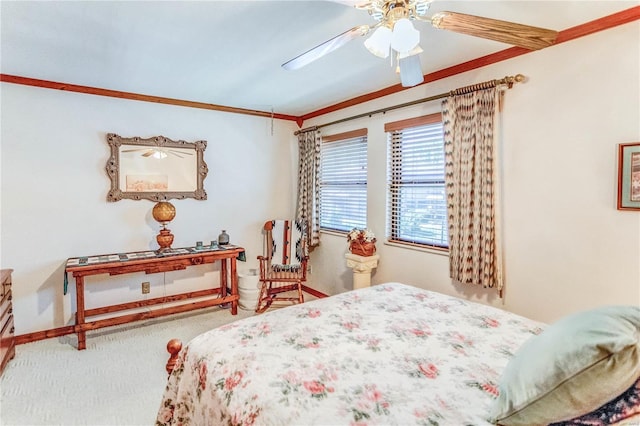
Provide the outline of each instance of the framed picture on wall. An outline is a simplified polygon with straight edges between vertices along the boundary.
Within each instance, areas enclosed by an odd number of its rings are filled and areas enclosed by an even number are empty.
[[[640,211],[640,142],[634,143],[619,144],[618,167],[618,187],[617,208],[620,210],[635,210]]]

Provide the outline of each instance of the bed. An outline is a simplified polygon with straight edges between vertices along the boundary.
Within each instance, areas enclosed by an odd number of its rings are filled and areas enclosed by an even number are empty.
[[[429,425],[489,425],[489,411],[499,392],[498,381],[508,362],[525,341],[543,331],[544,324],[495,308],[398,283],[387,283],[293,306],[240,320],[207,332],[195,338],[180,352],[164,393],[156,421],[157,425],[200,424],[259,425],[283,424],[306,425],[414,424]]]

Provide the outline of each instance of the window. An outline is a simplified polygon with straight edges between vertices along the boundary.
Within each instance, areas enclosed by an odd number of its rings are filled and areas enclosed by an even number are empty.
[[[387,238],[391,241],[429,247],[448,248],[447,215],[447,204],[444,177],[444,145],[442,119],[439,113],[413,119],[387,124],[384,130],[389,133],[388,165]]]
[[[355,227],[365,227],[367,219],[367,129],[362,129],[354,131],[331,136],[323,136],[323,142],[321,146],[319,194],[320,202],[320,228],[325,230],[348,231]]]

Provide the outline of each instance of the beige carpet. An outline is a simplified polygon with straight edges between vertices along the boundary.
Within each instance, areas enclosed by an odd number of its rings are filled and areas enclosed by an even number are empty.
[[[185,343],[202,332],[237,319],[251,316],[254,312],[238,309],[238,316],[232,316],[229,309],[212,308],[195,314],[184,314],[123,326],[103,329],[87,333],[87,349],[81,352],[76,349],[76,335],[71,335],[18,346],[15,359],[10,362],[1,379],[0,424],[5,425],[153,425],[166,381],[165,365],[168,358],[166,343],[172,338],[181,338]]]

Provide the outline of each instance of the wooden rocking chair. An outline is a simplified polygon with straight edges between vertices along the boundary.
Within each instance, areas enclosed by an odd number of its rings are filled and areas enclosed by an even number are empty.
[[[306,247],[306,227],[303,221],[273,220],[265,223],[264,228],[265,239],[264,256],[258,256],[260,267],[260,276],[261,288],[255,313],[261,313],[267,310],[275,300],[296,303],[303,303],[302,283],[306,282],[306,274],[308,257]],[[297,296],[280,296],[280,294],[297,290]]]

